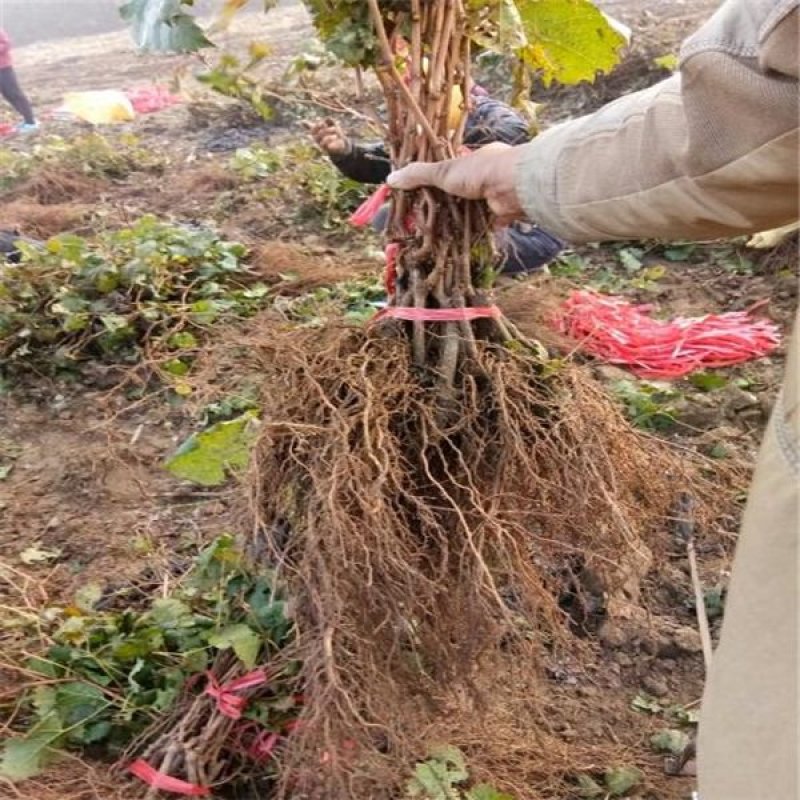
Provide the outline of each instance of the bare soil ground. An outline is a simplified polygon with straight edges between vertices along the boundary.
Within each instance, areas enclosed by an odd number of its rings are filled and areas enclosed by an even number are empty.
[[[35,376],[4,386],[0,396],[0,465],[11,467],[0,488],[0,605],[37,607],[67,603],[78,588],[91,581],[166,580],[168,563],[240,523],[242,503],[238,488],[199,492],[175,481],[162,468],[162,462],[198,423],[192,404],[168,403],[162,394],[140,399],[115,387],[113,377],[98,371],[90,381],[67,382]],[[271,146],[304,138],[298,119],[330,111],[281,105],[273,122],[255,122],[230,105],[207,100],[139,119],[109,136],[132,134],[165,161],[163,174],[136,172],[119,181],[105,181],[52,204],[15,190],[0,197],[0,226],[16,223],[25,232],[38,237],[68,231],[84,234],[123,224],[147,212],[186,222],[208,222],[258,248],[266,278],[294,271],[300,280],[287,294],[381,269],[374,241],[340,226],[322,230],[318,217],[295,214],[306,198],[292,184],[292,174],[269,175],[257,188],[243,188],[228,166],[234,147],[254,141]],[[663,759],[650,751],[648,739],[661,723],[631,709],[631,701],[641,690],[696,709],[702,691],[703,667],[691,604],[691,586],[684,554],[677,551],[670,564],[647,580],[652,617],[605,631],[598,639],[598,668],[591,674],[574,674],[566,664],[550,676],[561,697],[563,722],[553,736],[566,747],[579,741],[621,744],[648,777],[638,797],[653,800],[682,800],[690,795],[692,779],[664,777]],[[795,248],[755,256],[738,243],[708,243],[686,250],[686,258],[666,261],[663,247],[645,243],[644,267],[667,265],[663,276],[638,286],[620,265],[619,247],[582,248],[579,270],[558,279],[540,277],[502,290],[501,302],[522,325],[537,323],[545,300],[575,282],[604,281],[609,290],[654,303],[667,315],[739,310],[765,300],[762,311],[787,329],[796,303]],[[685,445],[749,468],[781,378],[783,352],[725,372],[726,386],[704,393],[685,381],[676,383],[676,424],[666,434]],[[39,109],[56,105],[64,91],[130,86],[167,80],[197,64],[191,58],[138,57],[123,33],[25,46],[17,52],[21,77]],[[593,86],[554,90],[545,95],[545,123],[590,110],[620,94],[652,83],[665,75],[651,59],[677,50],[678,41],[718,4],[712,1],[675,3],[610,0],[605,5],[637,32],[633,50],[618,71]],[[111,786],[103,767],[68,760],[39,780],[0,790],[2,796],[31,800],[107,800],[131,795]],[[299,5],[264,18],[247,16],[230,31],[225,47],[240,48],[256,35],[274,48],[262,74],[274,78],[311,38],[308,20]],[[725,586],[738,520],[723,518],[700,547],[704,585]],[[354,106],[359,103],[350,77],[324,67],[311,81],[316,92]],[[14,702],[29,678],[3,657],[0,661],[0,707],[13,718],[20,711]],[[86,131],[77,124],[52,121],[48,129],[69,139]],[[631,376],[615,368],[597,367],[610,387]],[[20,554],[31,546],[52,554],[39,563],[24,563]],[[36,147],[36,139],[4,143],[19,152]],[[20,633],[0,629],[10,649],[19,646]],[[361,124],[345,114],[342,120],[355,131]],[[599,766],[580,763],[575,772]]]

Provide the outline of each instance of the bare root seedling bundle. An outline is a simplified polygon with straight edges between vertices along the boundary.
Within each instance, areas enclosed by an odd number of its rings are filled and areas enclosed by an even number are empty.
[[[251,345],[264,377],[262,431],[250,475],[254,553],[277,574],[291,596],[294,640],[271,669],[296,668],[296,690],[306,698],[297,724],[278,749],[277,790],[280,797],[397,798],[413,764],[438,742],[462,746],[481,776],[525,799],[554,798],[569,762],[543,731],[547,695],[544,666],[563,657],[585,667],[593,658],[587,620],[594,614],[613,613],[611,599],[637,605],[637,585],[663,540],[664,521],[689,472],[662,444],[635,433],[586,370],[549,357],[542,347],[524,339],[493,305],[491,288],[496,262],[486,205],[427,189],[393,196],[388,235],[397,255],[396,288],[384,316],[365,329],[326,326],[315,331],[271,328]],[[379,79],[386,101],[389,148],[394,165],[458,157],[469,113],[471,44],[496,5],[457,1],[368,2]],[[509,726],[491,686],[526,685],[528,715],[519,725],[541,733],[540,746],[519,754],[519,727]],[[477,748],[475,731],[492,731],[492,748]],[[525,684],[510,680],[515,670],[527,676]]]
[[[284,790],[289,794],[299,786],[325,797],[388,797],[414,758],[425,757],[430,725],[452,733],[489,724],[493,713],[483,688],[509,677],[502,672],[512,664],[530,674],[565,651],[580,661],[590,658],[586,642],[571,635],[576,620],[561,607],[566,594],[582,596],[581,576],[597,574],[611,596],[620,590],[635,564],[650,563],[649,536],[669,512],[673,483],[682,484],[682,470],[662,446],[635,433],[583,370],[568,366],[548,375],[529,353],[478,342],[472,370],[461,370],[446,398],[438,381],[416,368],[404,337],[361,331],[330,331],[282,335],[261,347],[266,378],[266,422],[252,474],[256,539],[285,577],[295,599],[296,642],[288,657],[302,663],[299,679],[307,700],[298,730],[287,742],[282,769]],[[549,771],[547,752],[530,752]],[[515,777],[500,772],[494,776],[501,784]]]

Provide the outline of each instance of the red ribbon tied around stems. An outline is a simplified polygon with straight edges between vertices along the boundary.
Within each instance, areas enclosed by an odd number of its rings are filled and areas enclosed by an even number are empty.
[[[255,739],[248,749],[247,754],[254,760],[258,762],[263,762],[272,758],[275,750],[281,738],[279,734],[272,732],[261,732]]]
[[[210,788],[187,782],[167,775],[156,770],[145,761],[140,759],[132,763],[128,769],[132,774],[153,788],[162,791],[185,796],[200,797],[210,796],[211,792]]]
[[[232,719],[237,720],[241,718],[247,699],[237,693],[263,685],[267,682],[267,675],[264,669],[259,668],[233,681],[221,685],[211,671],[206,673],[208,683],[204,693],[217,701],[217,707],[220,713]]]
[[[391,190],[388,185],[383,184],[359,206],[351,216],[349,221],[353,226],[362,227],[371,223],[377,213],[390,196]]]
[[[407,321],[436,322],[450,322],[471,321],[484,318],[500,318],[502,314],[498,306],[489,306],[435,309],[410,307],[390,307],[380,310],[372,319],[373,323],[385,318],[392,318]]]

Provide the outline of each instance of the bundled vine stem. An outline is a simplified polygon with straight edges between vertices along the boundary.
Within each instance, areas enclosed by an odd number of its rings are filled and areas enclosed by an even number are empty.
[[[575,619],[564,611],[565,596],[588,610],[584,578],[598,575],[608,600],[625,583],[628,602],[638,603],[636,583],[648,569],[656,544],[647,538],[660,527],[689,471],[664,446],[636,434],[587,373],[571,365],[553,367],[500,316],[476,321],[389,323],[362,330],[294,331],[255,342],[265,380],[263,431],[252,473],[255,542],[284,577],[296,601],[296,641],[286,658],[302,664],[298,679],[307,699],[297,732],[284,743],[278,794],[332,800],[395,797],[413,763],[438,741],[469,747],[475,728],[491,724],[493,710],[484,688],[507,677],[520,663],[529,672],[566,652],[586,666],[591,648],[571,634]],[[463,0],[411,0],[387,11],[377,0],[367,0],[382,58],[376,70],[386,101],[392,163],[440,160],[460,153],[470,94],[470,22]],[[389,236],[400,245],[394,306],[418,309],[465,309],[492,305],[485,285],[495,266],[489,215],[485,205],[425,189],[394,195]],[[520,800],[548,797],[544,786],[558,783],[570,766],[539,747],[521,773],[510,774],[494,756],[469,750],[469,760],[499,787],[513,789]],[[454,90],[459,90],[464,103],[455,126],[451,109]],[[495,742],[501,751],[520,731],[508,731]],[[541,732],[541,716],[521,721]],[[541,785],[530,785],[529,775],[540,775]],[[541,709],[544,696],[528,700]]]
[[[377,0],[368,1],[382,56],[377,72],[387,102],[390,151],[395,165],[452,158],[460,152],[467,119],[471,85],[470,59],[471,47],[466,10],[462,0],[447,0],[435,3],[411,0],[409,20],[401,13],[393,25],[395,33],[406,24],[410,27],[410,43],[389,34]],[[490,222],[485,203],[458,199],[430,188],[418,192],[396,194],[390,221],[390,236],[401,244],[395,306],[425,308],[461,308],[490,305],[486,290],[476,288],[490,278],[496,257],[490,234]],[[474,365],[476,353],[476,334],[484,339],[502,341],[512,339],[507,322],[499,318],[473,323],[466,321],[444,323],[443,336],[428,335],[425,321],[413,321],[412,345],[415,364],[433,366],[444,383],[451,387],[464,355],[471,356]],[[460,91],[461,103],[456,125],[452,108]],[[397,66],[398,50],[402,50],[406,65],[402,72]]]

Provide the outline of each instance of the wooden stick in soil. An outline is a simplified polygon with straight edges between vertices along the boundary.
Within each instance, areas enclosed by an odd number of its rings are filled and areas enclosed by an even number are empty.
[[[705,598],[700,579],[693,534],[687,541],[687,551],[697,613],[698,626],[701,639],[706,676],[710,673],[711,664],[713,655],[713,647],[708,618],[705,606]]]

